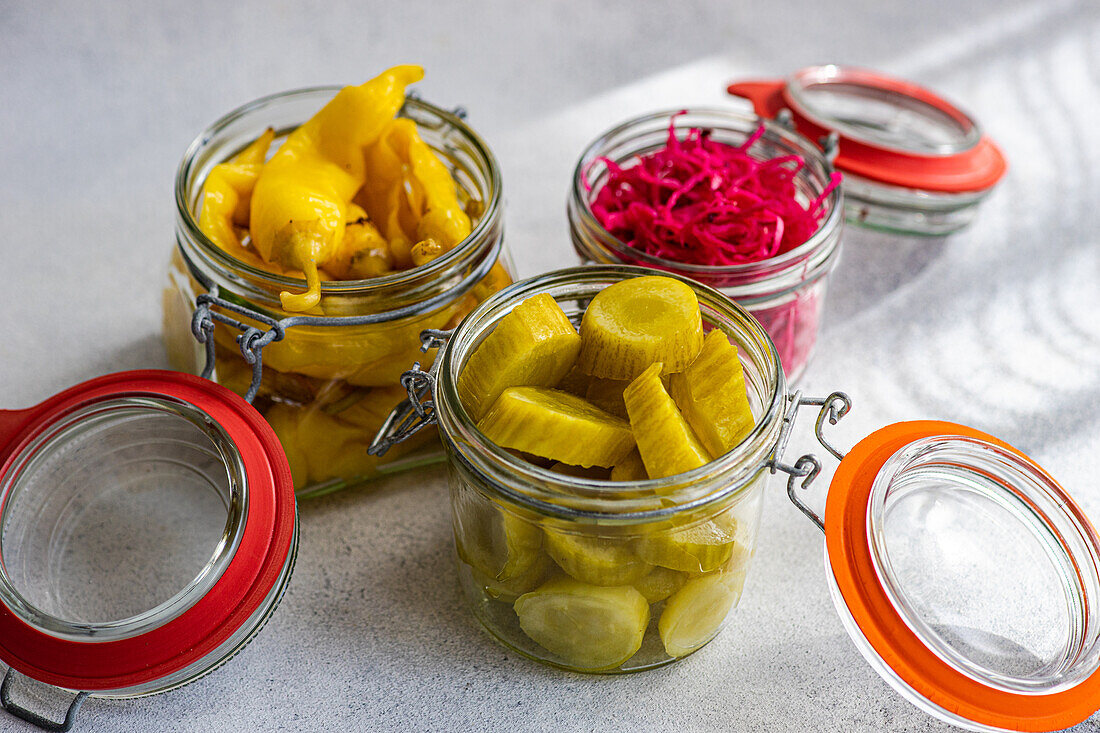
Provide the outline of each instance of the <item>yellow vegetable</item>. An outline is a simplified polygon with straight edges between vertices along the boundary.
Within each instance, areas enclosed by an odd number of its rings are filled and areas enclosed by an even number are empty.
[[[634,587],[639,590],[649,603],[656,603],[666,599],[682,587],[688,579],[685,574],[666,568],[657,566],[652,568],[647,574],[633,583]]]
[[[634,439],[630,426],[624,420],[603,412],[576,396],[550,388],[532,387],[510,387],[504,391],[478,424],[478,429],[497,445],[583,467],[599,466],[609,468],[624,458],[634,448]]]
[[[735,546],[736,523],[730,519],[723,522],[708,520],[683,529],[639,538],[635,544],[635,552],[647,562],[674,570],[692,573],[707,573],[719,569],[733,557]]]
[[[496,581],[510,581],[525,575],[536,566],[543,542],[543,531],[537,526],[471,492],[467,492],[455,501],[452,518],[454,525],[457,551],[460,559]]]
[[[526,299],[498,322],[493,332],[482,341],[464,366],[457,385],[460,399],[466,410],[474,420],[480,420],[506,388],[518,386],[553,386],[567,373],[576,357],[581,340],[568,318],[550,295],[540,294]]]
[[[636,449],[631,452],[621,461],[613,467],[610,476],[611,481],[641,481],[649,478],[639,452]]]
[[[698,649],[717,634],[730,611],[740,598],[745,578],[743,573],[715,573],[690,580],[679,590],[668,599],[658,623],[658,630],[666,651],[671,657],[680,657]]]
[[[666,391],[660,377],[664,365],[656,363],[646,370],[628,386],[624,393],[625,404],[630,417],[630,424],[636,438],[638,450],[650,478],[660,478],[670,476],[700,467],[710,461],[710,457]]]
[[[228,162],[214,166],[203,183],[199,221],[200,230],[217,245],[234,256],[240,256],[241,242],[235,227],[248,226],[251,196],[267,152],[274,137],[274,129],[268,128],[261,136]]]
[[[315,307],[320,299],[320,277],[318,269],[334,256],[344,235],[348,206],[365,181],[367,172],[364,149],[379,137],[403,103],[406,86],[422,78],[423,72],[419,66],[398,66],[359,86],[345,87],[313,117],[293,131],[261,170],[252,194],[250,228],[252,245],[265,261],[304,272],[308,290],[301,294],[281,293],[282,307],[288,311],[304,311]]]
[[[607,287],[594,297],[583,315],[580,329],[582,345],[576,364],[587,374],[605,379],[632,380],[655,362],[663,363],[664,374],[681,371],[697,356],[703,340],[699,303],[691,287],[681,281],[661,276],[645,276],[621,281]]]
[[[579,669],[593,671],[613,669],[630,659],[640,648],[649,619],[649,607],[641,593],[631,586],[609,587],[592,586],[568,578],[555,578],[517,600],[514,607],[522,630],[534,641],[558,657],[563,664]]]
[[[633,553],[629,543],[621,538],[606,538],[574,534],[546,528],[546,548],[549,555],[562,570],[577,580],[593,585],[606,586],[628,585],[648,574],[651,566]]]
[[[732,345],[724,332],[716,328],[707,334],[698,356],[684,372],[670,375],[670,393],[682,413],[710,454],[717,457],[732,451],[754,428],[754,419],[748,399],[743,371],[736,346]]]

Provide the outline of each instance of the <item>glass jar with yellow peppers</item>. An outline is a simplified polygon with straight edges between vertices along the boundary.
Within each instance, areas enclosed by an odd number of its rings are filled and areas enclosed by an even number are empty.
[[[175,189],[177,209],[176,243],[163,296],[165,343],[174,368],[199,374],[208,361],[202,341],[210,334],[214,380],[240,393],[255,392],[254,403],[275,429],[288,455],[298,496],[327,493],[379,475],[442,459],[430,430],[381,459],[367,455],[367,446],[389,412],[407,394],[399,379],[411,361],[431,362],[420,350],[420,331],[451,328],[482,300],[511,282],[510,265],[503,242],[501,177],[497,162],[485,142],[456,114],[401,93],[376,140],[361,148],[367,164],[357,173],[364,180],[339,220],[346,251],[322,261],[320,269],[284,256],[299,240],[274,237],[274,249],[264,253],[248,218],[272,219],[266,201],[249,201],[259,168],[272,163],[293,133],[339,105],[340,87],[317,87],[268,96],[234,110],[203,131],[189,147],[178,170]],[[313,129],[313,149],[292,151],[304,158],[354,156],[359,150],[330,151],[331,141]],[[345,194],[357,188],[357,181],[339,180]],[[338,128],[358,125],[353,118],[335,120]],[[288,188],[273,177],[276,198]],[[287,230],[298,236],[302,229],[289,218]],[[356,114],[355,106],[346,104],[339,114]],[[448,247],[437,244],[448,235],[457,240]],[[445,208],[448,190],[458,209]],[[317,167],[304,175],[318,181]]]

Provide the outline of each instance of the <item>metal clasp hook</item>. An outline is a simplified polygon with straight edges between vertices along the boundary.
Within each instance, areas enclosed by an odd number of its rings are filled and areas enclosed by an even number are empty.
[[[74,724],[77,713],[89,694],[88,692],[78,692],[70,703],[63,721],[52,720],[17,703],[11,697],[11,687],[17,677],[25,679],[30,679],[9,667],[0,686],[0,705],[9,713],[41,729],[63,733],[70,730]]]
[[[367,450],[369,455],[382,456],[393,446],[399,444],[424,428],[437,422],[434,397],[438,371],[441,360],[438,355],[427,372],[422,370],[420,362],[414,363],[413,367],[402,374],[400,381],[407,391],[408,397],[397,405],[386,418]],[[420,335],[422,352],[442,348],[453,334],[453,330],[425,329]]]
[[[788,474],[787,493],[791,501],[824,532],[824,519],[811,509],[798,495],[796,488],[807,489],[817,477],[822,468],[821,462],[812,454],[804,454],[792,465],[784,464],[781,460],[799,409],[803,406],[820,406],[815,425],[815,435],[819,443],[837,459],[842,460],[844,455],[824,437],[824,424],[827,419],[833,426],[851,410],[851,400],[844,392],[835,392],[824,398],[803,397],[801,391],[796,391],[788,400],[788,406],[784,417],[779,439],[768,463],[771,473],[781,471]],[[798,478],[802,479],[798,487],[794,484]]]

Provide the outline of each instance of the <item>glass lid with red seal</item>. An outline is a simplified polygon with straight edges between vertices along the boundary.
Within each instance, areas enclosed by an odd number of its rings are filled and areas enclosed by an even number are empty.
[[[916,84],[867,69],[824,64],[799,70],[785,80],[739,81],[728,85],[729,94],[750,100],[759,116],[778,120],[820,144],[834,160],[835,167],[843,173],[847,216],[854,223],[894,232],[939,236],[960,229],[972,221],[979,205],[1006,173],[1007,164],[1001,151],[971,116],[938,94]]]
[[[1023,453],[999,439],[966,426],[936,421],[899,422],[872,433],[844,455],[823,436],[823,425],[846,415],[851,403],[842,392],[817,400],[791,396],[786,421],[792,424],[800,405],[822,405],[816,425],[819,442],[840,460],[821,509],[811,508],[805,490],[818,474],[822,463],[808,453],[789,466],[776,459],[775,469],[789,473],[787,495],[824,532],[826,580],[840,618],[864,658],[901,695],[926,712],[957,727],[977,731],[1055,731],[1078,724],[1100,709],[1100,539],[1086,515],[1059,484]]]
[[[221,665],[251,640],[277,606],[292,572],[297,544],[297,512],[288,462],[271,428],[247,401],[210,380],[175,372],[149,370],[118,373],[84,382],[25,410],[0,410],[0,660],[9,667],[0,687],[0,703],[8,712],[50,730],[67,730],[86,697],[129,698],[161,692],[189,683]],[[43,699],[68,705],[66,712],[41,710]]]

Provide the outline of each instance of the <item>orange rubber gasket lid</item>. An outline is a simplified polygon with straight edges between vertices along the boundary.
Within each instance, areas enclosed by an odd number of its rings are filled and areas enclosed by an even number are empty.
[[[938,707],[979,724],[1010,730],[1029,731],[1054,731],[1076,725],[1100,709],[1100,670],[1069,689],[1049,694],[1020,694],[990,687],[961,673],[929,649],[904,621],[887,596],[874,566],[868,536],[868,505],[875,478],[889,458],[913,441],[936,436],[963,436],[986,441],[1012,452],[1042,472],[1024,453],[987,434],[961,425],[934,421],[896,423],[879,430],[859,442],[842,461],[831,482],[826,505],[824,525],[829,562],[838,588],[854,620],[875,652],[912,689]],[[1085,514],[1070,499],[1066,508],[1087,527],[1092,528]]]
[[[983,133],[971,148],[947,155],[929,155],[877,145],[836,131],[839,136],[838,155],[833,162],[836,169],[887,185],[940,193],[963,193],[987,191],[998,183],[1008,169],[1005,157],[997,145]],[[728,94],[750,100],[757,115],[774,120],[782,109],[791,111],[791,122],[799,133],[816,142],[834,130],[829,124],[802,107],[791,93],[787,80],[734,81],[727,88]],[[919,101],[953,119],[965,118],[964,114],[948,101],[924,87],[872,71],[844,67],[844,73],[854,81]],[[796,74],[815,71],[816,66]]]

